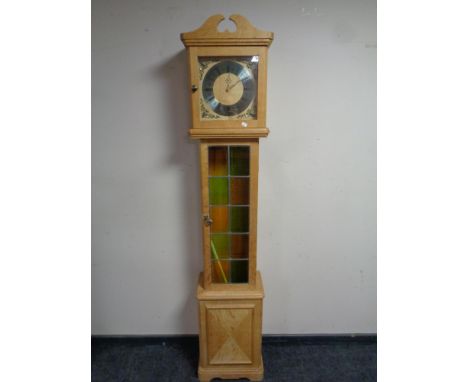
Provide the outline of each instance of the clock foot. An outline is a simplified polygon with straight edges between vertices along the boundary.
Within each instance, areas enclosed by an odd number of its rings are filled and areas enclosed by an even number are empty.
[[[206,368],[200,366],[198,369],[198,377],[200,382],[208,382],[215,378],[226,379],[239,379],[243,378],[248,379],[253,382],[258,382],[263,381],[264,375],[263,360],[261,360],[261,364],[258,368],[254,368],[247,366],[240,366],[236,367],[228,366],[206,367]]]

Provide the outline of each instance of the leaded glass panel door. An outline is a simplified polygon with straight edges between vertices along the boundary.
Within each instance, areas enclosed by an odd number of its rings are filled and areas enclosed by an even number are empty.
[[[255,140],[251,142],[234,141],[228,142],[212,142],[202,145],[202,161],[206,170],[202,172],[202,180],[204,192],[203,199],[203,209],[205,225],[204,233],[205,263],[205,280],[210,284],[216,285],[239,284],[248,284],[253,282],[256,269],[256,219],[258,152],[258,144]]]

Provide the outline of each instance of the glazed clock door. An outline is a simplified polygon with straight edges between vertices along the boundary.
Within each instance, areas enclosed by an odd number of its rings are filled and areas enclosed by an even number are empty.
[[[265,127],[265,109],[266,67],[266,47],[231,47],[222,49],[211,47],[193,47],[189,52],[190,57],[192,97],[193,129],[204,128],[238,128],[245,129],[261,127]]]
[[[258,143],[216,143],[202,143],[202,161],[206,166],[206,170],[202,176],[203,189],[207,191],[203,195],[205,270],[209,270],[205,280],[212,284],[248,284],[254,280],[256,267],[256,231],[257,195]]]

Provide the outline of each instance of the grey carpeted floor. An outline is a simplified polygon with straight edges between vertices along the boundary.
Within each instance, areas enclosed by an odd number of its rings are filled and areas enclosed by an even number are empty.
[[[302,381],[319,382],[364,382],[377,380],[377,341],[375,336],[355,337],[263,337],[263,353],[265,372],[264,382]],[[97,382],[195,382],[198,362],[198,337],[92,337],[92,381]]]

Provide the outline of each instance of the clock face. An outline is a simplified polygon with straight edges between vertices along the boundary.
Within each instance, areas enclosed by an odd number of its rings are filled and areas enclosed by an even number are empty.
[[[202,88],[200,103],[202,119],[256,119],[256,113],[257,78],[258,56],[244,57],[200,58],[200,72],[201,90]]]

